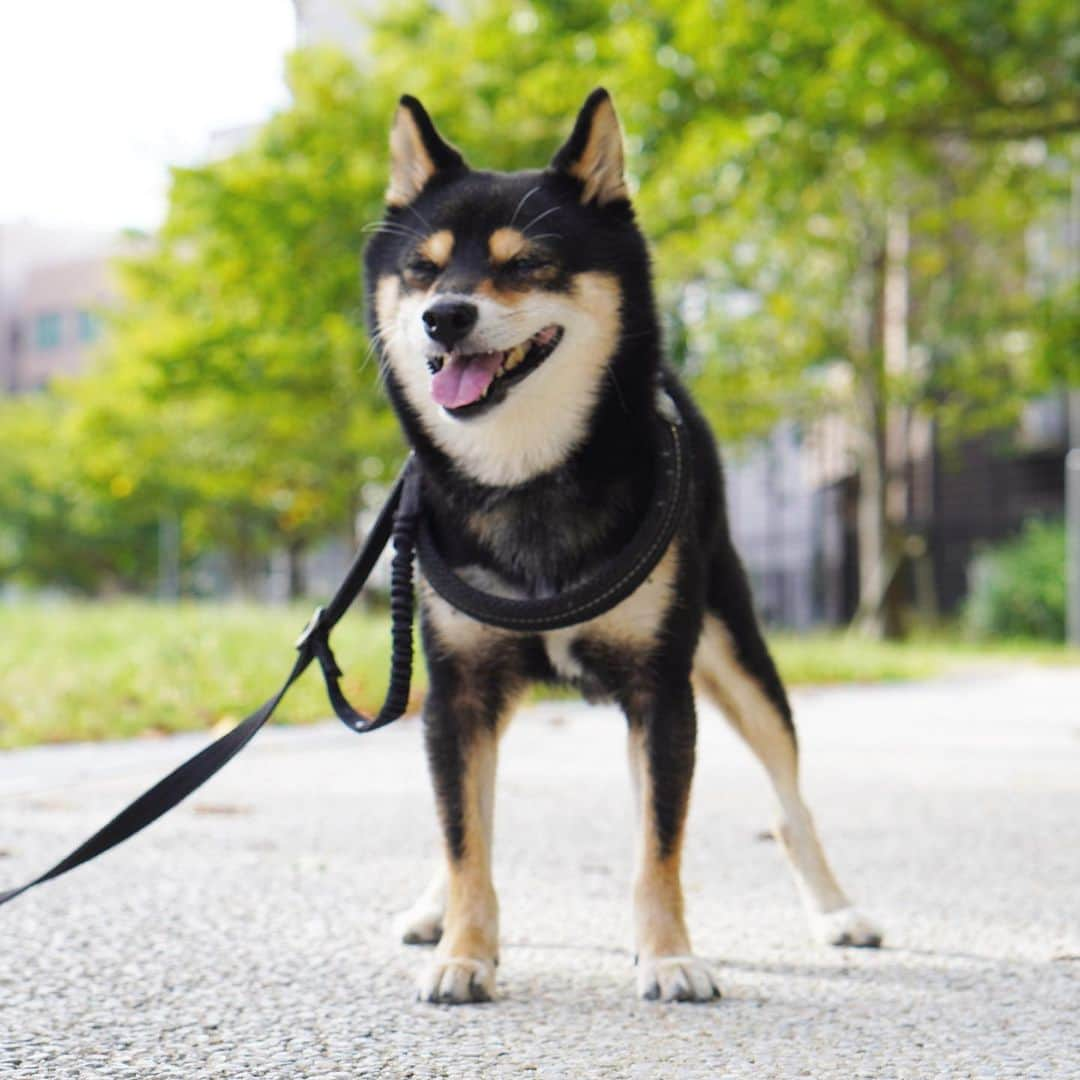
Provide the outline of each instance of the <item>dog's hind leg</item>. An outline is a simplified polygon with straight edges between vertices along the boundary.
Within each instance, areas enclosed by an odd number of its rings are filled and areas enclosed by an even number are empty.
[[[427,886],[412,906],[397,916],[394,921],[394,932],[405,945],[436,945],[442,936],[447,894],[447,877],[444,863],[440,861]]]
[[[771,781],[779,804],[780,816],[774,830],[786,854],[816,938],[825,944],[874,947],[881,943],[883,933],[854,907],[839,885],[827,861],[799,785],[798,746],[786,694],[757,624],[745,578],[732,551],[719,576],[714,574],[709,587],[709,607],[695,657],[694,684],[717,705],[763,765]]]

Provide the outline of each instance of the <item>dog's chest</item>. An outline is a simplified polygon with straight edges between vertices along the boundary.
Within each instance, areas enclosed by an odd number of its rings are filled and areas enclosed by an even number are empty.
[[[426,582],[420,583],[424,609],[441,649],[452,654],[480,659],[526,637],[538,637],[555,674],[571,682],[593,681],[604,684],[621,680],[621,672],[641,663],[656,643],[675,594],[678,562],[678,547],[674,542],[646,580],[629,596],[606,613],[584,623],[536,635],[523,634],[486,625],[458,611],[436,594]],[[495,595],[518,598],[524,595],[489,570],[473,566],[458,570],[461,577],[475,587]]]
[[[630,498],[624,485],[620,485],[602,501],[591,500],[574,485],[553,480],[531,488],[529,493],[504,499],[495,505],[473,509],[467,516],[467,530],[490,556],[493,579],[497,580],[500,567],[514,579],[531,581],[539,591],[548,591],[568,582],[585,553],[603,546],[623,503]]]

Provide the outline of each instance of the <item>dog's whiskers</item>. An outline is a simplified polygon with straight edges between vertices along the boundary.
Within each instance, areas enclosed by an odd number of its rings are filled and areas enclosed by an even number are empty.
[[[385,387],[387,361],[385,355],[385,349],[380,349],[380,346],[387,346],[391,341],[396,328],[392,326],[385,327],[378,326],[368,334],[368,345],[359,367],[360,373],[365,372],[373,356],[377,356],[377,376],[381,384]]]
[[[605,370],[607,376],[611,381],[625,413],[629,414],[630,412],[614,371],[609,365]]]
[[[552,214],[560,211],[563,207],[555,206],[536,215],[522,230],[523,235],[528,236],[528,230],[540,221]]]
[[[518,203],[507,225],[508,228],[513,226],[519,213],[531,196],[540,190],[540,185],[536,185],[527,192]]]
[[[411,204],[406,204],[405,209],[412,213],[430,233],[435,231],[433,227],[428,220],[421,215]]]
[[[426,237],[417,230],[399,223],[385,222],[377,222],[364,226],[361,231],[370,234],[378,234],[382,233],[410,238],[414,238],[419,241],[423,241]]]
[[[380,327],[368,334],[368,344],[360,364],[359,369],[361,373],[365,371],[373,356],[378,350],[380,344],[384,344],[385,340],[383,332]]]

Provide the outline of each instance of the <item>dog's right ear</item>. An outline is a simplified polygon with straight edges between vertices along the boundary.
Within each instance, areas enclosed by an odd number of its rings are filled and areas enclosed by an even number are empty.
[[[463,156],[440,136],[426,111],[418,100],[405,94],[400,100],[391,128],[390,137],[391,162],[390,181],[385,197],[388,207],[404,207],[413,201],[437,172],[467,169]]]
[[[550,169],[568,176],[581,183],[581,203],[586,204],[593,202],[599,205],[629,200],[624,171],[623,141],[621,127],[609,94],[604,88],[597,88],[589,95],[580,111],[570,136],[551,161]]]

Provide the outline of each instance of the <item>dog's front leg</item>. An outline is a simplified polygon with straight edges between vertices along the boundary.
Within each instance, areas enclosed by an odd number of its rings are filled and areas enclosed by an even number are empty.
[[[461,678],[443,679],[437,671],[432,671],[432,688],[425,706],[424,720],[427,753],[443,834],[446,862],[446,905],[442,934],[435,956],[420,978],[418,995],[421,1000],[446,1004],[488,1001],[493,997],[498,946],[498,903],[491,877],[491,844],[499,715],[492,714],[490,697],[464,692]]]
[[[696,720],[690,682],[683,686],[660,689],[628,706],[630,765],[638,817],[638,829],[634,905],[638,994],[647,999],[669,1001],[706,1001],[721,996],[715,980],[707,965],[692,954],[684,917],[680,870],[682,843],[695,757]]]

